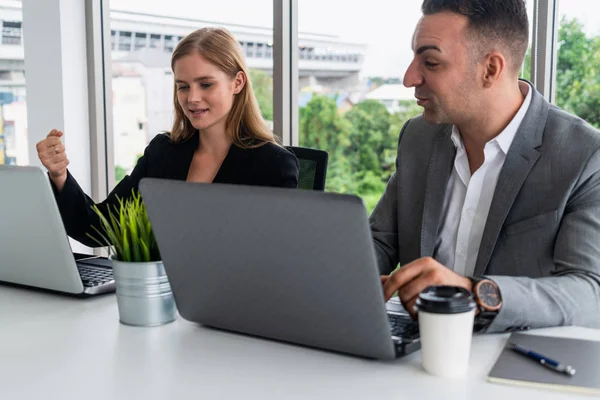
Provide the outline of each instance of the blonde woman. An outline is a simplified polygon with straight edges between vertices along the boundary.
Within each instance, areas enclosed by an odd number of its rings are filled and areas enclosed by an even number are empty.
[[[221,28],[202,28],[186,36],[177,46],[172,56],[171,66],[174,77],[174,122],[171,132],[157,135],[149,144],[132,172],[117,185],[105,201],[98,205],[102,209],[117,202],[117,198],[128,198],[144,177],[166,178],[191,182],[224,183],[296,188],[299,169],[297,157],[276,143],[273,135],[265,125],[255,98],[242,53],[237,41],[231,33]],[[61,139],[63,132],[54,129],[37,146],[38,157],[47,169],[67,232],[71,237],[89,246],[98,245],[86,235],[92,225],[98,224],[98,219],[91,207],[94,203],[82,190],[67,169],[69,162]]]

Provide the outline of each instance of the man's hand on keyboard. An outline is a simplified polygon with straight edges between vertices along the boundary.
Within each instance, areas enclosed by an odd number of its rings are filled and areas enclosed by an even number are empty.
[[[414,306],[419,293],[427,287],[433,285],[446,285],[463,287],[472,290],[472,284],[471,280],[458,274],[441,264],[431,257],[424,257],[403,266],[389,275],[381,276],[385,300],[388,301],[396,291],[403,305],[413,318],[416,318],[416,312]]]

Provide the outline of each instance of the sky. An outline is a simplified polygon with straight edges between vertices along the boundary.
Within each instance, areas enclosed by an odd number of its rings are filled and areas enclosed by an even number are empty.
[[[416,24],[421,16],[419,0],[370,0],[366,2],[351,2],[339,0],[298,0],[298,26],[300,32],[305,32],[336,35],[342,41],[346,41],[366,44],[368,48],[362,71],[363,76],[398,76],[402,77],[412,58],[411,39]],[[200,0],[170,0],[166,2],[157,2],[134,0],[110,0],[110,7],[114,9],[190,18],[221,23],[231,23],[267,27],[272,28],[273,0],[220,0],[216,1]],[[587,32],[591,34],[600,34],[600,0],[559,0],[559,14],[577,18],[584,23]],[[528,9],[531,17],[533,0],[528,0]]]

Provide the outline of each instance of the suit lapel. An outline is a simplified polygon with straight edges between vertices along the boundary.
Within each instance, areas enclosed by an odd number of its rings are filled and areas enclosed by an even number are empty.
[[[474,272],[475,276],[482,275],[488,264],[500,231],[518,193],[529,173],[539,157],[539,153],[534,149],[526,146],[530,145],[524,141],[522,136],[516,135],[507,156],[503,167],[500,173],[484,230]]]
[[[531,104],[513,140],[498,178],[493,198],[484,230],[474,271],[474,276],[480,276],[484,274],[489,262],[502,227],[519,191],[533,167],[541,155],[536,149],[541,146],[548,113],[549,105],[537,91],[530,84],[530,90],[533,90]]]
[[[421,234],[421,257],[432,256],[434,249],[438,232],[439,224],[447,185],[453,166],[456,149],[450,138],[451,126],[440,132],[434,141],[430,157],[426,181],[423,215]]]

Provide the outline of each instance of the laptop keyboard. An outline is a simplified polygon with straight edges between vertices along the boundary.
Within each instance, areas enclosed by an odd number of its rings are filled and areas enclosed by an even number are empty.
[[[414,320],[407,314],[397,314],[387,313],[389,323],[392,335],[406,340],[410,340],[419,338],[419,329],[418,322]]]
[[[108,268],[102,268],[94,267],[83,265],[78,265],[79,272],[83,283],[84,287],[94,287],[102,285],[114,281],[112,270]]]

